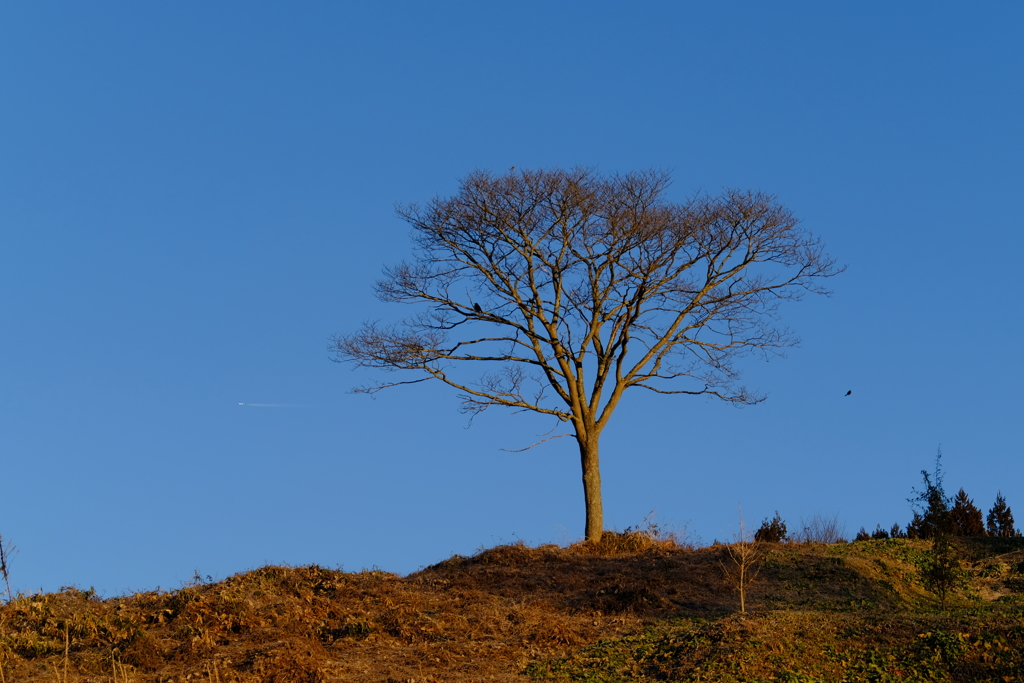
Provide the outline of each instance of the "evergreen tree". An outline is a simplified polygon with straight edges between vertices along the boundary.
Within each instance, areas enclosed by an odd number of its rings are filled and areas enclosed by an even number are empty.
[[[933,545],[931,553],[931,563],[923,573],[925,584],[939,597],[941,609],[945,610],[947,597],[950,593],[956,591],[963,583],[963,573],[961,569],[956,549],[949,534],[940,531],[933,537]]]
[[[908,525],[907,532],[910,538],[932,539],[931,560],[929,567],[923,572],[924,583],[940,598],[941,609],[945,609],[948,594],[958,589],[963,582],[957,550],[951,539],[956,531],[949,498],[944,493],[940,448],[936,456],[934,472],[930,475],[926,471],[922,471],[924,486],[922,490],[912,490],[916,495],[908,501],[916,507],[913,521]],[[970,502],[961,489],[965,502]]]
[[[924,525],[924,521],[921,515],[916,511],[914,511],[912,520],[907,525],[906,534],[909,539],[927,538],[926,537],[921,535]]]
[[[759,529],[755,533],[754,541],[761,542],[769,542],[771,543],[780,542],[787,539],[787,527],[777,510],[774,518],[770,520],[766,518]]]
[[[922,490],[913,489],[914,497],[907,499],[915,509],[913,519],[907,526],[907,534],[908,538],[930,539],[941,533],[950,534],[950,501],[945,493],[943,485],[944,474],[941,469],[941,447],[936,456],[934,473],[930,474],[924,470],[920,471],[925,482]]]
[[[954,504],[950,512],[950,524],[952,536],[982,536],[986,534],[982,513],[974,504],[962,487],[954,499]]]
[[[998,491],[995,503],[988,513],[987,520],[988,535],[1002,537],[1017,537],[1021,535],[1019,531],[1015,529],[1012,512],[1001,493]]]

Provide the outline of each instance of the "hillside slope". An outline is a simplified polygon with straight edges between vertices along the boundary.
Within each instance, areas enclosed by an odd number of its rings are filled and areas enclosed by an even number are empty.
[[[602,546],[498,546],[468,558],[457,556],[406,577],[375,571],[349,573],[316,567],[265,567],[216,582],[106,599],[78,589],[19,598],[0,608],[0,681],[156,682],[189,681],[298,683],[340,681],[432,681],[621,680],[796,681],[1019,680],[1024,668],[1024,570],[1024,541],[976,538],[961,544],[965,584],[943,613],[921,583],[920,569],[928,560],[928,542],[892,540],[829,545],[777,544],[766,546],[761,571],[748,596],[749,613],[739,615],[736,591],[723,574],[724,546],[691,550],[636,534],[609,534]]]

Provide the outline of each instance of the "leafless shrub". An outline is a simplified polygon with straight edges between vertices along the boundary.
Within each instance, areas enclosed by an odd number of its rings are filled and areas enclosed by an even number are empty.
[[[826,516],[816,513],[808,520],[801,518],[801,530],[797,536],[798,542],[807,543],[823,543],[827,544],[845,542],[845,524],[839,520],[838,515]]]
[[[0,572],[5,582],[7,597],[7,602],[10,603],[13,598],[9,581],[9,562],[11,558],[17,551],[16,547],[9,544],[5,546],[3,541],[3,537],[0,535]]]
[[[675,524],[657,521],[656,510],[652,510],[645,517],[642,522],[634,527],[627,527],[624,533],[629,534],[642,534],[658,544],[670,544],[683,549],[693,550],[700,546],[700,539],[690,533],[688,525],[677,526]]]
[[[628,527],[623,531],[610,530],[604,532],[600,541],[584,541],[570,544],[567,549],[575,553],[602,556],[609,556],[668,551],[681,549],[694,550],[700,545],[699,538],[691,535],[686,525],[681,527],[656,521],[656,513],[652,510],[638,525]]]
[[[760,562],[762,555],[759,542],[753,539],[745,527],[745,523],[740,508],[739,521],[739,532],[733,536],[733,543],[726,546],[726,552],[731,563],[721,562],[721,566],[727,578],[735,583],[740,599],[740,613],[745,613],[746,592],[750,584],[755,580],[760,569]]]

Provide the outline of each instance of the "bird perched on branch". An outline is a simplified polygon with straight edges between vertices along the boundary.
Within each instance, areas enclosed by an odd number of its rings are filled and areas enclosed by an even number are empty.
[[[474,303],[474,311],[478,313],[482,313],[484,311],[478,303]]]

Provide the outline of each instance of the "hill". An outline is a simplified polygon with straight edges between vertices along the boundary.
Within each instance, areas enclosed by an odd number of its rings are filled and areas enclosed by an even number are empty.
[[[106,599],[76,588],[17,598],[0,609],[0,682],[214,682],[325,683],[331,681],[517,681],[556,680],[605,681],[1016,681],[1024,673],[1024,542],[1020,539],[959,539],[963,584],[943,611],[921,582],[921,569],[929,562],[928,542],[896,539],[833,544],[766,544],[760,572],[747,597],[748,613],[740,614],[735,586],[723,574],[726,546],[692,549],[641,534],[608,534],[600,546],[499,546],[470,557],[457,556],[405,577],[380,571],[344,572],[317,567],[263,567],[214,583],[195,583],[170,592],[149,592]]]

